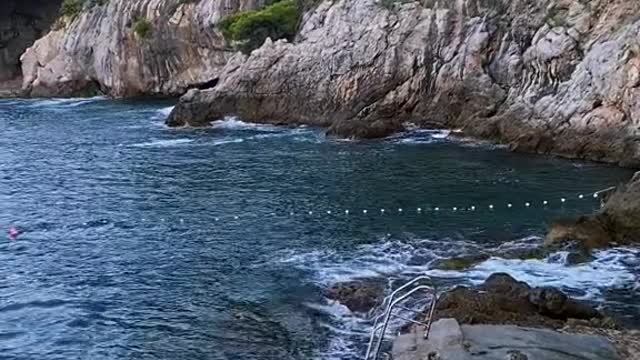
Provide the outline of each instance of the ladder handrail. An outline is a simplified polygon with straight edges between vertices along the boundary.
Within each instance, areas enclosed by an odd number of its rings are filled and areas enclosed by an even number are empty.
[[[424,276],[419,276],[406,283],[394,291],[389,295],[383,299],[382,306],[384,310],[381,314],[375,317],[373,327],[375,330],[378,326],[378,323],[380,319],[384,317],[386,313],[391,311],[390,306],[391,303],[397,294],[406,289],[417,282],[423,280],[433,281],[429,276]],[[369,354],[373,345],[375,334],[372,333],[367,349],[367,354]]]
[[[382,304],[384,308],[384,312],[375,318],[372,331],[364,360],[377,360],[387,329],[389,321],[392,316],[408,320],[398,315],[392,314],[394,308],[400,303],[415,293],[422,290],[427,290],[431,296],[431,303],[429,312],[429,316],[426,323],[414,320],[409,321],[426,326],[425,334],[425,338],[428,337],[437,300],[437,292],[430,277],[426,276],[419,276],[410,281],[392,292],[389,296],[385,297]],[[432,285],[417,285],[402,295],[398,296],[401,292],[407,289],[421,280],[428,280]],[[400,308],[413,311],[417,313],[420,312],[404,307]],[[378,323],[384,318],[382,324]],[[378,339],[376,343],[376,336]]]

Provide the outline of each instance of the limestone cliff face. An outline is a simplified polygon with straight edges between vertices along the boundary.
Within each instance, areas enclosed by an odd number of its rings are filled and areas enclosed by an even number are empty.
[[[196,1],[174,0],[110,0],[106,2],[88,2],[77,16],[70,18],[61,18],[55,29],[39,40],[22,55],[23,90],[27,96],[65,96],[82,95],[100,92],[116,97],[144,95],[179,95],[191,87],[206,87],[215,83],[230,54],[225,41],[213,25],[224,15],[237,11],[262,6],[263,0],[206,0]],[[146,32],[136,31],[136,23],[144,23]]]
[[[38,38],[45,34],[56,19],[61,0],[4,0],[0,12],[0,96],[6,92],[14,91],[19,89],[20,67],[19,59],[21,54]]]
[[[220,73],[217,87],[206,91],[192,91],[183,97],[168,120],[169,125],[201,125],[226,115],[237,114],[250,121],[300,123],[328,126],[332,134],[348,137],[377,137],[401,130],[407,122],[426,127],[461,128],[466,135],[502,142],[518,150],[597,160],[631,166],[640,166],[640,2],[633,0],[427,0],[383,6],[378,0],[327,0],[307,14],[295,44],[268,41],[249,56],[235,55]]]

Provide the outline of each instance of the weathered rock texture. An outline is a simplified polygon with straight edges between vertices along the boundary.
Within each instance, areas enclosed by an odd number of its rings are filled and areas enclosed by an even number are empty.
[[[517,281],[508,275],[500,272],[492,275],[482,284],[474,288],[458,287],[443,294],[438,302],[435,314],[436,318],[453,318],[461,323],[470,324],[508,324],[526,326],[559,328],[563,327],[568,319],[578,319],[592,322],[597,325],[601,325],[602,314],[587,304],[571,298],[554,288],[533,288],[523,282]]]
[[[4,0],[0,12],[0,94],[5,90],[18,90],[20,86],[20,56],[29,46],[46,32],[55,20],[62,0]]]
[[[384,293],[384,287],[380,282],[373,279],[364,279],[345,282],[337,283],[325,291],[327,298],[337,301],[346,306],[352,311],[359,312],[367,312],[381,303]]]
[[[102,3],[88,2],[80,14],[72,18],[61,18],[57,28],[39,40],[22,55],[23,90],[26,95],[37,96],[71,96],[100,92],[116,97],[144,95],[178,95],[193,87],[207,87],[215,84],[222,68],[232,53],[228,51],[226,42],[213,25],[225,14],[261,6],[265,0],[207,0],[195,1],[173,0],[110,0]],[[150,24],[150,31],[145,37],[135,32],[135,25],[138,20]]]
[[[545,241],[547,245],[555,246],[566,243],[573,242],[589,250],[597,248],[604,248],[617,245],[640,245],[640,173],[638,173],[629,184],[622,186],[612,194],[598,213],[590,216],[584,216],[577,219],[560,220],[551,225]]]
[[[345,137],[367,138],[384,136],[402,129],[404,123],[409,122],[425,127],[462,128],[466,135],[502,142],[517,150],[596,160],[631,166],[640,166],[640,2],[633,0],[427,0],[405,3],[398,1],[391,10],[376,0],[326,0],[306,15],[295,44],[268,41],[248,57],[238,54],[230,60],[220,75],[220,81],[214,89],[186,94],[167,121],[171,125],[201,125],[226,115],[237,114],[250,121],[267,122],[305,123],[331,127],[329,133]]]

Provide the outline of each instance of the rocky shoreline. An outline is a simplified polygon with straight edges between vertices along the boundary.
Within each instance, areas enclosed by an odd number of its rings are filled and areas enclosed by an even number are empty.
[[[640,11],[638,2],[622,0],[576,2],[553,0],[532,4],[528,1],[461,2],[399,2],[388,8],[373,0],[322,2],[306,15],[295,42],[269,40],[249,56],[236,54],[223,69],[217,87],[204,91],[193,91],[183,97],[167,121],[170,126],[199,126],[228,115],[237,115],[246,121],[308,124],[328,127],[328,134],[350,138],[378,138],[403,130],[408,123],[421,127],[461,129],[464,135],[508,145],[513,150],[608,162],[631,167],[640,165],[638,118],[635,108],[639,94],[636,89],[640,63],[636,54],[638,23],[634,15]]]
[[[263,0],[171,0],[109,1],[77,0],[77,8],[64,12],[58,20],[40,16],[41,25],[19,38],[6,55],[12,69],[0,81],[13,86],[2,95],[41,96],[85,96],[100,93],[115,97],[150,96],[183,96],[167,121],[170,126],[202,126],[226,116],[237,115],[247,121],[286,124],[306,124],[326,127],[331,136],[362,139],[384,137],[409,127],[460,129],[462,135],[507,145],[512,150],[599,161],[630,167],[640,167],[640,44],[638,40],[640,3],[631,0],[545,1],[406,1],[382,0],[294,1],[303,11],[296,35],[287,39],[267,38],[263,45],[247,54],[233,51],[233,40],[225,38],[220,24],[229,15],[266,6]],[[10,35],[22,25],[0,18]],[[53,1],[46,6],[59,6],[63,1]]]
[[[532,287],[504,273],[493,273],[483,283],[473,287],[457,286],[440,294],[433,320],[454,321],[458,332],[462,329],[473,332],[468,326],[498,326],[489,330],[503,333],[502,348],[510,348],[523,356],[537,354],[536,348],[544,349],[544,344],[533,343],[538,335],[545,336],[561,343],[568,341],[562,334],[594,335],[603,345],[608,344],[615,349],[615,354],[603,359],[640,359],[640,331],[625,328],[592,304],[571,298],[558,289],[550,287]],[[545,242],[540,247],[471,255],[457,258],[435,260],[432,265],[434,269],[460,271],[470,268],[493,257],[523,259],[544,258],[557,251],[569,251],[567,258],[572,264],[591,261],[591,251],[608,247],[627,246],[637,246],[640,242],[640,172],[629,183],[619,187],[608,196],[601,210],[594,214],[574,219],[566,219],[551,225]],[[379,279],[361,279],[345,283],[336,284],[326,291],[325,297],[346,305],[351,311],[363,314],[372,313],[381,303],[385,291]],[[399,336],[394,344],[394,353],[397,358],[404,359],[424,358],[440,345],[416,345],[424,328],[409,324],[400,331],[408,335]],[[534,336],[529,349],[523,350],[515,339],[524,336],[518,332],[535,333],[531,328],[544,328],[552,331]],[[415,319],[425,321],[428,317],[428,308]],[[569,347],[570,353],[578,353],[581,349]],[[508,340],[512,334],[515,338]],[[465,342],[460,338],[462,346]]]

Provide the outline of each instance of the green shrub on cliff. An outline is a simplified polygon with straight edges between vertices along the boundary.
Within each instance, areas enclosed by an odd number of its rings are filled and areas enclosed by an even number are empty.
[[[82,9],[83,4],[85,0],[64,0],[61,6],[60,11],[61,15],[69,17],[73,17],[77,15]]]
[[[295,36],[302,12],[295,0],[282,0],[259,10],[247,11],[230,15],[225,18],[217,25],[226,39],[231,41],[238,49],[246,54],[262,45],[267,37],[275,40],[284,38],[291,41]]]
[[[133,27],[133,31],[141,38],[146,38],[151,34],[153,30],[152,25],[149,21],[143,18],[134,18]]]

